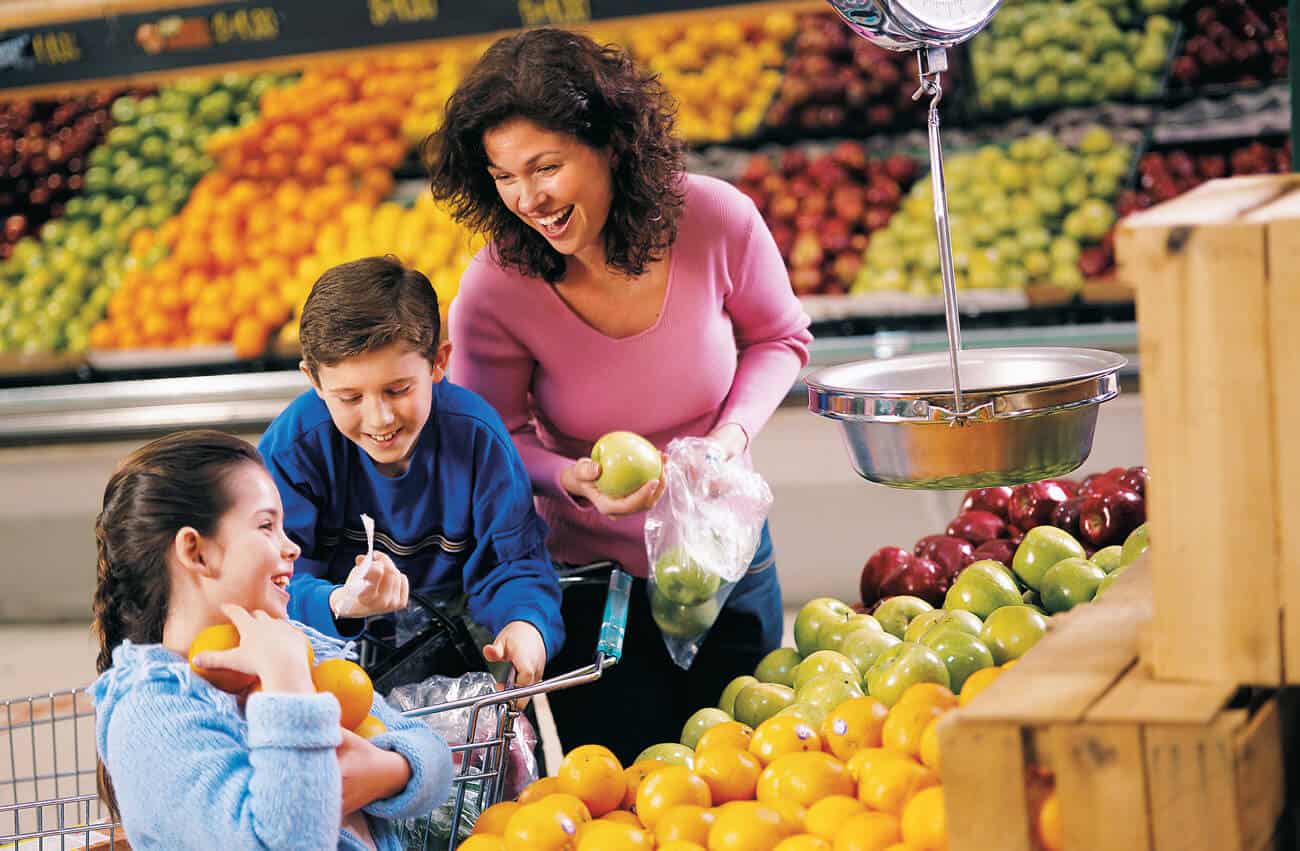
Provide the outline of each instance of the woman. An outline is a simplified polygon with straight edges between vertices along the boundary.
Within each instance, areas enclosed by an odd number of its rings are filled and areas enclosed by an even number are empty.
[[[684,173],[683,145],[674,138],[671,101],[655,77],[636,68],[624,52],[567,31],[540,28],[504,38],[491,47],[449,100],[443,125],[424,144],[434,197],[450,206],[459,221],[490,236],[490,244],[470,263],[451,311],[452,378],[488,399],[502,416],[525,461],[555,559],[573,564],[612,558],[636,577],[623,660],[595,686],[554,694],[551,703],[563,745],[606,744],[627,764],[648,743],[678,740],[684,720],[697,708],[714,704],[729,678],[746,673],[781,640],[783,611],[767,528],[749,572],[733,591],[689,672],[673,666],[650,614],[643,578],[649,573],[643,535],[645,513],[659,494],[657,481],[622,499],[608,498],[593,485],[601,470],[588,456],[594,441],[609,430],[634,430],[662,448],[675,437],[709,435],[727,457],[743,455],[806,364],[809,319],[792,292],[779,251],[752,201],[723,181]],[[569,639],[549,670],[560,672],[589,662],[602,610],[602,589],[566,591],[562,611]],[[621,706],[637,707],[633,720]]]

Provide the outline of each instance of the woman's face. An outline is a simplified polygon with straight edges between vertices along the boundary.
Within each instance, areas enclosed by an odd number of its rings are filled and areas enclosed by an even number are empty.
[[[558,253],[571,256],[589,255],[603,266],[604,258],[603,232],[612,200],[612,184],[609,152],[589,146],[568,133],[547,130],[527,119],[514,118],[486,132],[483,141],[489,163],[488,170],[505,205],[523,221],[543,236]]]

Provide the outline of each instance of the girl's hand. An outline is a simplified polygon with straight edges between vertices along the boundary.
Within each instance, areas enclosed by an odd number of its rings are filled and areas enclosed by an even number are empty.
[[[646,511],[654,505],[662,494],[664,485],[663,477],[647,483],[633,493],[621,498],[610,497],[598,489],[595,483],[601,474],[601,466],[590,458],[582,458],[561,474],[561,484],[570,495],[586,499],[600,513],[609,517],[625,517]]]
[[[365,563],[365,554],[357,555],[354,566],[344,585],[330,593],[330,607],[336,619],[349,618],[359,618],[393,612],[406,608],[409,597],[409,580],[396,566],[386,553],[375,551],[369,563]]]
[[[193,663],[200,668],[228,669],[256,676],[260,679],[263,691],[269,693],[310,694],[315,692],[303,645],[304,635],[286,620],[275,618],[260,610],[251,613],[238,605],[224,604],[220,608],[239,633],[240,645],[234,649],[199,653]]]
[[[543,638],[535,626],[525,621],[512,621],[502,628],[492,643],[483,648],[484,658],[490,663],[509,661],[515,669],[515,685],[520,686],[532,685],[542,678],[546,662],[546,651]],[[528,703],[526,698],[517,702],[517,708],[521,708]]]
[[[338,757],[342,779],[342,815],[344,816],[362,809],[375,801],[391,797],[402,791],[410,781],[411,769],[405,758],[397,753],[379,748],[364,738],[344,728],[342,732],[342,742],[336,751]]]

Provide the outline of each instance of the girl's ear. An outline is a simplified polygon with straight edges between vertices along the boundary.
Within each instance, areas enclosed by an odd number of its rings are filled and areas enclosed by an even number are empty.
[[[192,527],[188,526],[178,530],[173,541],[172,552],[176,566],[182,571],[196,577],[209,577],[215,575],[215,566],[207,556],[202,536]]]

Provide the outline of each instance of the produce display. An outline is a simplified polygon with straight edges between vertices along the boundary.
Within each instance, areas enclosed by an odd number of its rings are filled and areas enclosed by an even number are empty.
[[[979,109],[986,112],[1022,111],[1034,108],[1091,104],[1116,99],[1153,98],[1161,94],[1165,70],[1177,24],[1168,16],[1177,12],[1182,0],[1115,0],[1111,2],[1062,2],[1058,0],[1024,0],[1000,7],[985,36],[971,41],[971,55]]]
[[[1152,151],[1143,155],[1139,163],[1138,187],[1122,191],[1116,201],[1117,214],[1123,216],[1174,198],[1209,180],[1236,176],[1283,173],[1291,172],[1291,139],[1278,143],[1270,143],[1258,140],[1230,145],[1218,143]]]
[[[1189,4],[1184,16],[1187,37],[1172,65],[1171,76],[1180,87],[1191,88],[1213,84],[1246,85],[1286,78],[1288,71],[1288,33],[1286,4],[1277,0],[1205,0]]]

